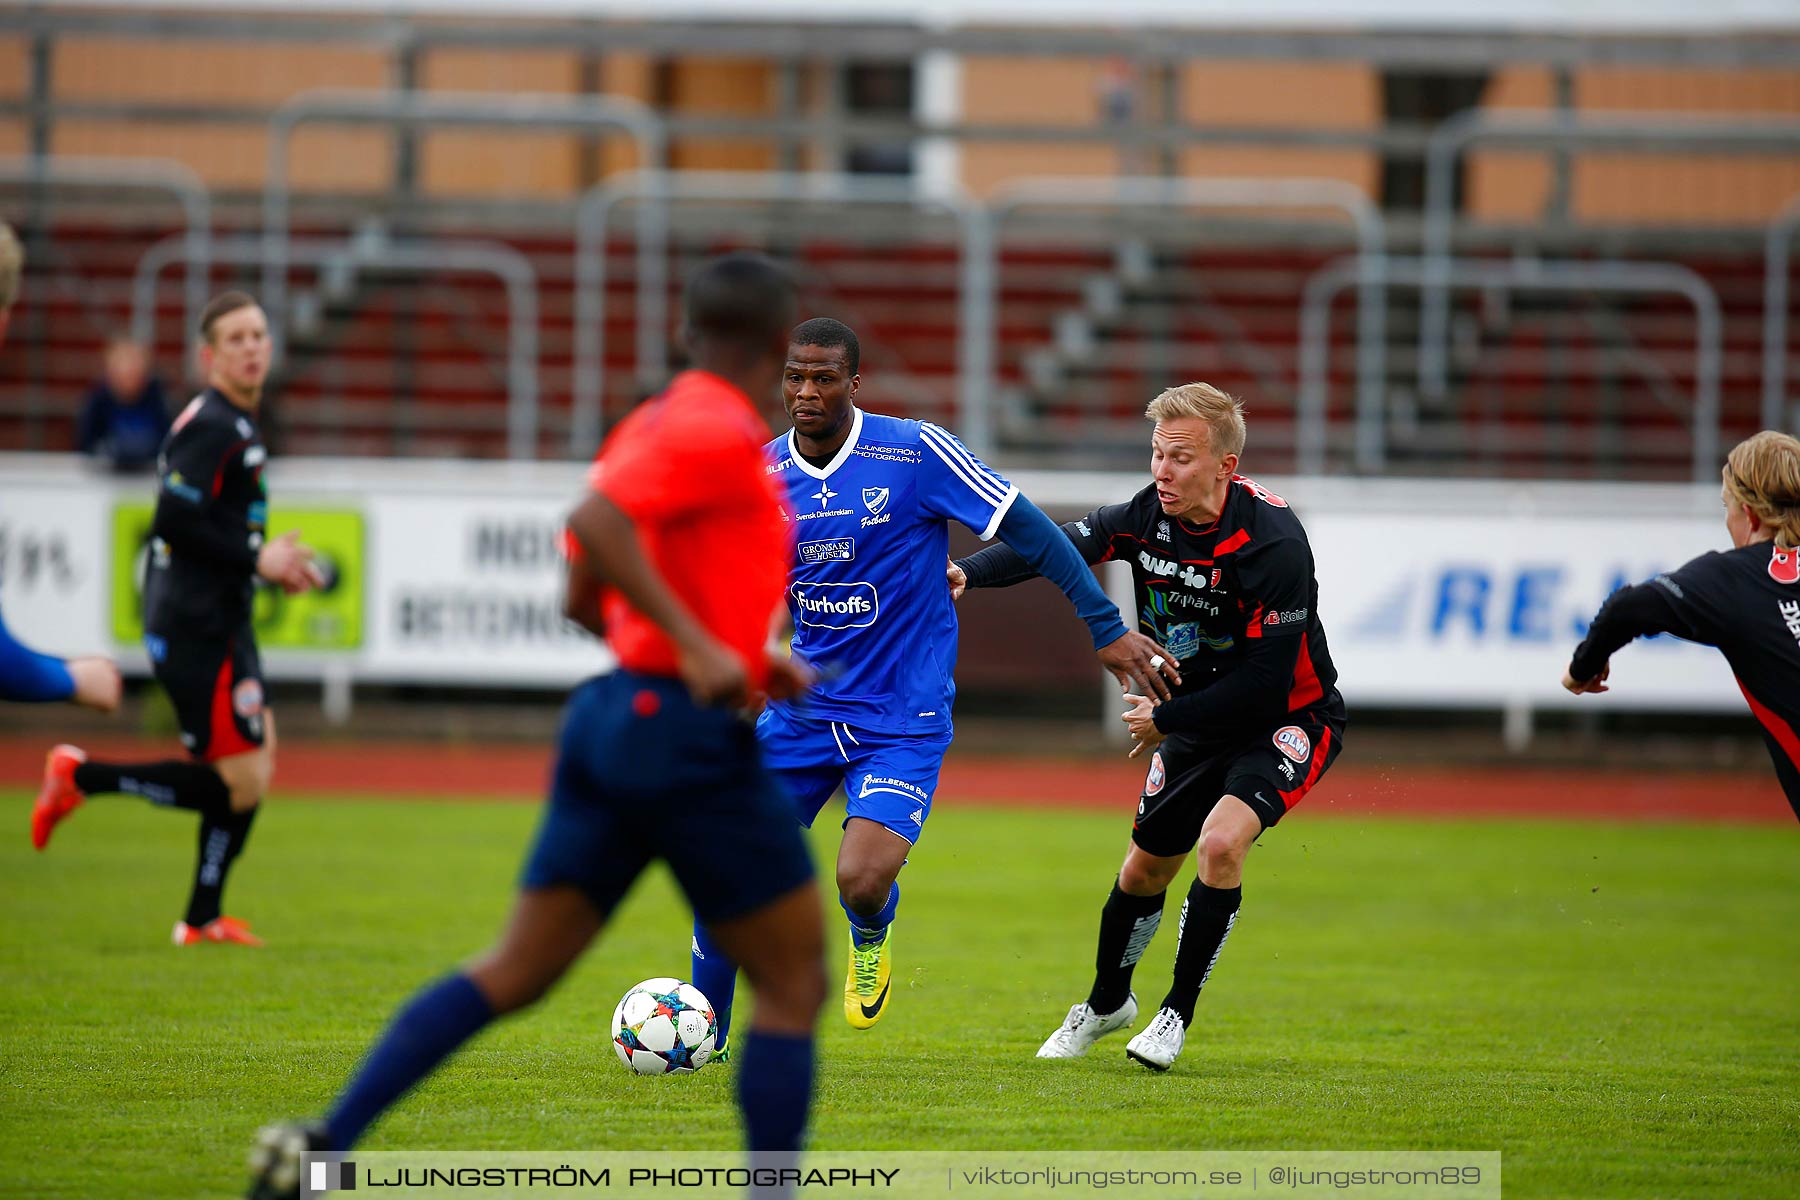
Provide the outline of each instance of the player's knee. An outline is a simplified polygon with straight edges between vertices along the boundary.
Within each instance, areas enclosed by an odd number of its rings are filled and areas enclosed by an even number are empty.
[[[840,867],[837,874],[837,886],[843,902],[851,911],[865,915],[873,915],[881,912],[887,902],[893,881],[879,868]]]
[[[1179,867],[1180,861],[1167,862],[1144,855],[1132,854],[1121,867],[1118,884],[1119,888],[1128,895],[1139,896],[1154,896],[1166,891]]]
[[[228,789],[232,810],[241,812],[256,807],[267,793],[273,778],[273,757],[264,750],[255,753],[237,756],[218,762],[215,766]]]
[[[1233,834],[1221,830],[1207,830],[1202,833],[1197,850],[1205,867],[1212,870],[1241,868],[1249,847]]]

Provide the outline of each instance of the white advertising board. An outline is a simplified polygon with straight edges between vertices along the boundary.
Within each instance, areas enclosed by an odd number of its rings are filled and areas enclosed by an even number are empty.
[[[110,499],[105,491],[82,485],[83,480],[62,478],[27,479],[22,472],[0,470],[0,611],[13,635],[35,649],[60,656],[91,654],[109,649],[106,627],[106,600],[110,584],[109,544],[102,536]]]
[[[1321,612],[1346,698],[1354,705],[1496,707],[1585,703],[1560,691],[1559,674],[1607,593],[1727,544],[1716,491],[1705,487],[1405,480],[1265,479],[1266,485],[1289,499],[1307,526],[1317,565]],[[287,618],[288,649],[265,641],[265,660],[273,677],[432,682],[465,686],[566,686],[609,665],[607,650],[561,620],[557,531],[583,484],[579,465],[286,459],[268,469],[273,512],[342,526],[345,590],[337,596],[336,649],[306,646],[307,621]],[[0,454],[0,604],[14,633],[33,646],[63,654],[111,649],[129,669],[144,667],[137,645],[119,636],[120,575],[132,548],[113,544],[133,526],[118,515],[150,500],[150,480],[99,475],[75,458]],[[1616,656],[1608,707],[1734,711],[1744,702],[1717,651],[1662,638],[1632,645]],[[1026,494],[1064,516],[1128,497],[1145,482],[1142,475],[1026,471],[1012,476]],[[344,606],[356,605],[355,637],[344,637]]]
[[[557,538],[575,495],[573,487],[561,495],[375,495],[368,500],[371,521],[366,673],[381,677],[456,682],[474,679],[494,683],[571,683],[608,666],[611,659],[590,635],[565,621],[561,611],[563,571]]]
[[[1705,551],[1729,547],[1717,489],[1702,486],[1264,478],[1263,483],[1290,502],[1308,530],[1320,591],[1319,610],[1347,703],[1376,706],[1543,707],[1597,703],[1562,691],[1560,677],[1594,613],[1613,589],[1675,568]],[[1598,702],[1608,707],[1682,711],[1738,711],[1744,703],[1729,669],[1715,650],[1664,637],[1633,643],[1613,658],[1612,691]],[[1125,499],[1145,484],[1145,475],[1025,473],[1011,476],[1025,493],[1061,516]]]

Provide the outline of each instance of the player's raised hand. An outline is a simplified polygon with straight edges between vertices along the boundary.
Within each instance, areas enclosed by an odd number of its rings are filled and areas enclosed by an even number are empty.
[[[1158,701],[1172,698],[1172,687],[1180,685],[1179,662],[1154,641],[1135,631],[1130,631],[1096,651],[1101,663],[1114,675],[1124,693],[1130,694],[1135,683],[1140,682]]]
[[[954,602],[965,592],[967,585],[967,575],[956,563],[954,559],[947,559],[946,579],[949,586],[951,598]]]
[[[1161,743],[1166,736],[1155,726],[1153,717],[1155,704],[1149,697],[1127,693],[1123,698],[1133,706],[1121,716],[1134,740],[1134,745],[1127,757],[1136,758],[1147,749],[1152,748]]]
[[[1592,679],[1585,681],[1576,681],[1566,668],[1561,684],[1568,690],[1575,695],[1604,693],[1610,690],[1607,683],[1610,672],[1610,664],[1608,664]]]
[[[747,699],[749,688],[748,674],[742,660],[717,640],[708,636],[679,650],[678,669],[681,679],[697,703],[704,705],[738,705]]]

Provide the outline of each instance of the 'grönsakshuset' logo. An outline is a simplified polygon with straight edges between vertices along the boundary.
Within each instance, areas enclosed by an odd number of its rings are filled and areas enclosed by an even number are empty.
[[[791,588],[797,624],[826,629],[862,628],[874,625],[879,615],[878,593],[873,584],[865,582],[843,584],[827,583],[796,583]]]
[[[855,555],[854,538],[839,538],[806,541],[798,542],[796,549],[801,563],[810,564],[825,562],[842,562],[854,560]]]

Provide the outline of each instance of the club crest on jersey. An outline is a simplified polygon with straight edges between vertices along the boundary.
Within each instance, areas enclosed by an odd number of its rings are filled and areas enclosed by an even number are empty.
[[[871,515],[878,515],[882,512],[889,500],[890,490],[886,487],[864,487],[861,493],[865,506]]]
[[[1299,726],[1286,726],[1276,731],[1272,740],[1279,751],[1289,759],[1297,763],[1304,763],[1310,756],[1311,749],[1309,736]]]
[[[1780,583],[1790,585],[1800,582],[1800,548],[1782,548],[1778,547],[1773,550],[1767,569],[1771,578]]]
[[[1156,751],[1153,755],[1147,776],[1144,791],[1147,796],[1157,795],[1164,787],[1166,780],[1165,766],[1160,751]],[[1143,807],[1140,803],[1140,813]]]

